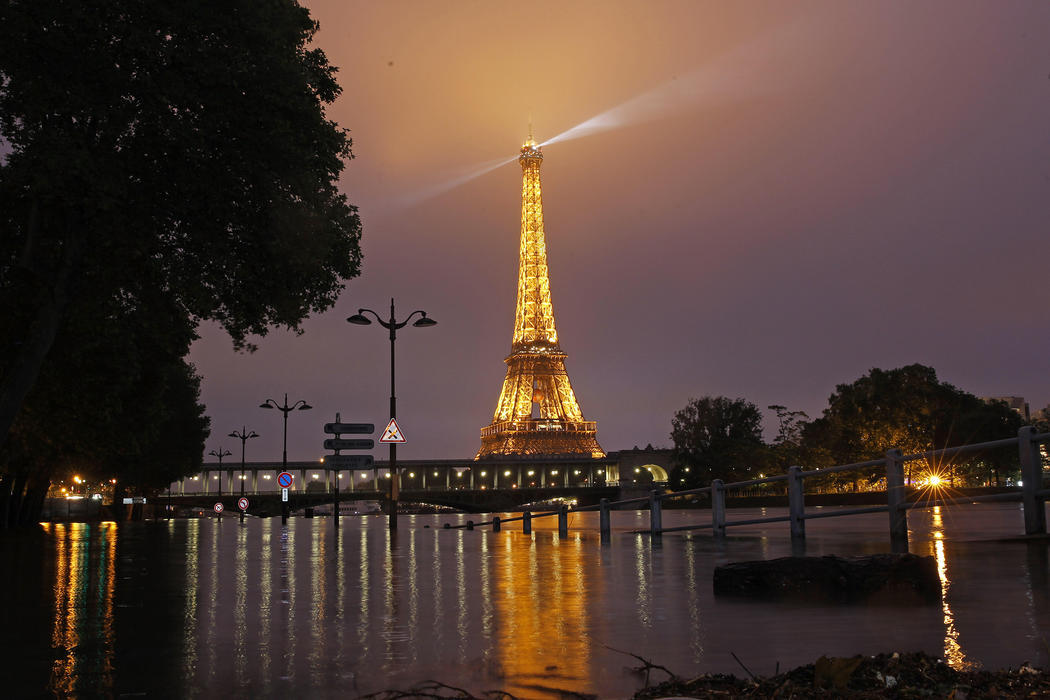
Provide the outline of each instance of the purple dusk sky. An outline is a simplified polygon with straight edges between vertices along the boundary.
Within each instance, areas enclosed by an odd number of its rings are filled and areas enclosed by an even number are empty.
[[[316,40],[339,70],[343,94],[329,115],[352,132],[355,152],[341,183],[363,220],[363,275],[350,282],[334,310],[307,320],[303,336],[274,330],[253,354],[236,354],[224,333],[207,324],[192,351],[214,431],[207,448],[240,449],[227,433],[244,425],[263,436],[248,445],[248,460],[281,459],[281,414],[257,408],[265,398],[307,399],[315,410],[289,415],[289,460],[322,457],[322,425],[340,411],[344,421],[387,422],[390,344],[383,328],[352,326],[344,320],[361,306],[383,312],[395,296],[399,315],[424,308],[440,325],[402,330],[397,341],[398,416],[408,441],[398,452],[404,458],[470,458],[479,447],[479,429],[491,421],[510,350],[518,264],[521,170],[513,161],[451,188],[464,176],[516,155],[532,117],[537,142],[570,132],[544,147],[543,191],[553,306],[570,378],[586,418],[598,422],[598,440],[606,450],[669,445],[670,417],[693,396],[723,395],[820,414],[836,384],[853,381],[873,367],[890,368],[917,362],[935,367],[941,379],[978,395],[1024,395],[1034,410],[1050,403],[1050,330],[1047,287],[1050,175],[1050,4],[1042,0],[893,2],[357,2],[314,0],[306,3],[322,26]]]

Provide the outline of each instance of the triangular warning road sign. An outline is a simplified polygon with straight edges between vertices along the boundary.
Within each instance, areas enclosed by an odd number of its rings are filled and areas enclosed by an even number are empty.
[[[384,430],[383,435],[379,441],[382,443],[405,443],[406,441],[402,432],[395,419],[392,418]]]

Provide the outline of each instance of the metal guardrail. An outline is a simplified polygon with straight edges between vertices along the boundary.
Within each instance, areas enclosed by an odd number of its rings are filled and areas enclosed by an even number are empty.
[[[889,512],[891,543],[894,549],[907,549],[907,510],[918,508],[955,505],[951,500],[939,499],[909,503],[905,501],[903,464],[910,461],[944,458],[1003,447],[1016,446],[1019,452],[1023,487],[1019,492],[966,497],[966,502],[1005,501],[1021,501],[1024,505],[1025,533],[1029,535],[1047,534],[1045,501],[1050,499],[1050,489],[1043,489],[1042,461],[1037,445],[1050,440],[1050,433],[1038,434],[1029,426],[1019,430],[1018,437],[952,447],[904,456],[899,449],[887,450],[885,458],[809,471],[796,466],[790,467],[787,474],[729,483],[715,479],[710,486],[665,493],[653,490],[647,497],[610,501],[602,498],[598,505],[578,508],[572,512],[600,511],[599,528],[602,541],[608,541],[611,533],[610,511],[647,502],[650,513],[650,529],[642,532],[657,538],[665,532],[711,529],[716,536],[723,537],[727,527],[782,522],[789,522],[791,539],[804,539],[805,520],[882,512]],[[804,479],[873,467],[884,467],[887,487],[887,505],[807,513],[804,502]],[[788,515],[730,521],[726,519],[725,499],[727,491],[783,481],[788,483]],[[699,494],[709,494],[712,501],[712,518],[710,522],[667,528],[662,527],[662,502]],[[524,533],[531,533],[531,521],[536,518],[558,515],[560,536],[567,536],[567,505],[557,510],[537,513],[525,512],[522,516],[502,519],[497,516],[487,521],[457,525],[445,524],[444,529],[470,529],[489,525],[498,532],[504,523],[522,520]]]

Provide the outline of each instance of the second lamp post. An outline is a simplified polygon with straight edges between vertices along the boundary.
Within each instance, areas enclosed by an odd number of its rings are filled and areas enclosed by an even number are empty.
[[[396,321],[394,299],[391,299],[389,320],[384,321],[376,312],[370,309],[359,309],[357,314],[346,319],[350,323],[360,325],[370,325],[371,321],[363,314],[370,313],[381,326],[389,330],[390,350],[390,420],[396,419],[395,364],[395,351],[396,331],[406,326],[417,313],[421,317],[413,323],[413,327],[433,327],[437,322],[427,316],[426,311],[416,310],[411,313],[401,322]],[[389,470],[390,474],[389,507],[389,530],[397,530],[397,512],[399,492],[399,477],[396,460],[396,443],[390,442],[389,447]]]
[[[255,431],[246,432],[246,427],[242,426],[241,432],[234,431],[228,434],[230,437],[239,438],[242,444],[241,472],[240,477],[240,496],[244,498],[245,464],[245,444],[248,439],[259,437]],[[243,523],[244,517],[244,509],[239,508],[240,512],[240,518]]]
[[[264,403],[260,404],[260,408],[269,409],[279,409],[283,414],[283,442],[282,465],[282,472],[287,471],[287,424],[289,411],[297,410],[309,410],[313,407],[303,400],[299,400],[289,406],[287,392],[284,396],[284,404],[278,404],[274,399],[268,398]],[[288,512],[288,503],[282,500],[282,523],[287,522]]]

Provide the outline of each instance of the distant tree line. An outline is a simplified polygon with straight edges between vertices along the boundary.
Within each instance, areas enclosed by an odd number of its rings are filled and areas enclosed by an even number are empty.
[[[209,424],[200,401],[200,378],[185,358],[201,321],[214,320],[230,334],[236,349],[253,349],[249,338],[277,325],[295,330],[309,313],[331,307],[346,281],[360,273],[360,225],[356,210],[337,189],[338,176],[352,154],[349,134],[325,115],[340,90],[325,54],[310,43],[319,26],[295,0],[153,3],[131,0],[7,0],[0,11],[0,527],[34,520],[53,477],[78,471],[90,480],[117,479],[118,488],[153,489],[199,469]]]
[[[890,370],[875,369],[850,384],[838,384],[821,416],[811,420],[805,413],[777,405],[767,407],[777,415],[778,431],[771,443],[764,442],[761,411],[750,401],[719,396],[693,399],[671,419],[674,466],[670,485],[676,489],[706,486],[716,477],[728,483],[783,473],[792,465],[813,469],[880,459],[889,448],[900,448],[906,454],[1014,437],[1024,424],[1022,417],[1003,402],[987,402],[938,379],[932,367],[915,364]],[[1018,476],[1018,451],[1013,446],[979,452],[931,463],[912,461],[906,464],[906,480],[914,483],[935,475],[951,485],[1001,484]],[[877,485],[884,476],[883,469],[877,468],[827,476],[821,483],[825,488],[858,490]]]

